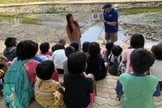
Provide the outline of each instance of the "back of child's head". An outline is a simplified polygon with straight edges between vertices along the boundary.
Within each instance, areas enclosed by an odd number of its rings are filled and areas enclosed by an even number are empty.
[[[88,52],[90,56],[98,56],[100,53],[100,47],[98,43],[96,42],[91,42],[88,46]]]
[[[72,53],[69,57],[68,60],[68,64],[67,62],[68,66],[68,69],[71,74],[78,74],[78,75],[84,72],[82,71],[85,71],[86,65],[87,57],[84,53],[78,52],[74,52],[76,53]]]
[[[15,47],[17,42],[16,43],[16,38],[14,37],[10,37],[6,38],[5,42],[5,46],[8,47]]]
[[[38,44],[35,42],[31,40],[26,40],[19,42],[19,44],[17,46],[16,50],[17,58],[20,60],[30,59],[35,56],[38,50]]]
[[[132,67],[134,73],[141,74],[145,73],[145,72],[149,71],[150,67],[152,66],[154,62],[154,58],[152,54],[148,50],[141,48],[137,48],[139,49],[134,50],[131,55],[130,58],[130,63]]]
[[[121,55],[122,51],[122,48],[118,45],[114,45],[116,46],[113,46],[112,50],[112,54],[115,56],[117,56]]]
[[[40,50],[42,54],[46,54],[49,50],[50,46],[48,42],[44,42],[40,44]]]
[[[111,51],[112,47],[113,49],[114,43],[112,42],[108,42],[107,44],[106,42],[105,48],[110,51]]]
[[[144,42],[145,44],[144,36],[141,34],[135,33],[137,34],[133,34],[130,40],[130,44],[131,48],[144,48]]]
[[[71,46],[69,46],[65,48],[65,54],[67,57],[71,56],[69,55],[75,52],[75,49]]]
[[[151,50],[154,56],[157,60],[162,60],[162,43],[159,43],[159,44],[152,46]]]
[[[65,49],[64,45],[63,45],[59,43],[57,45],[56,43],[53,47],[52,45],[52,52],[53,52],[60,49]]]
[[[64,39],[60,39],[59,42],[60,45],[61,43],[64,47],[66,43],[66,40]]]
[[[79,51],[79,44],[77,42],[73,42],[69,45],[71,46],[76,50],[74,51]]]
[[[37,65],[36,69],[36,73],[39,78],[43,80],[47,80],[51,79],[53,73],[55,68],[54,65],[53,61],[47,60],[45,61],[44,61]]]
[[[82,46],[82,51],[84,52],[88,52],[88,44],[89,46],[90,42],[84,42]]]

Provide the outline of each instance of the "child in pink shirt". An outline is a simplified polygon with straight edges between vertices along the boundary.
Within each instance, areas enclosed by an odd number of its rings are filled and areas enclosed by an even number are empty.
[[[123,56],[122,54],[122,59],[123,63],[126,63],[126,73],[131,73],[132,71],[132,69],[130,65],[130,56],[133,50],[139,48],[143,48],[144,46],[144,41],[145,43],[144,36],[141,34],[135,33],[137,34],[133,34],[130,40],[130,47],[124,51]]]

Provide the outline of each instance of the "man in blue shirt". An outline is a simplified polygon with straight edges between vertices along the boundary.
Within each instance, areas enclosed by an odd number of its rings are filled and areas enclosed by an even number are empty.
[[[100,19],[104,22],[105,30],[105,37],[106,43],[113,42],[117,41],[118,25],[118,13],[116,9],[112,8],[112,7],[111,3],[106,3],[103,7],[102,9],[104,9],[103,14],[103,19]]]

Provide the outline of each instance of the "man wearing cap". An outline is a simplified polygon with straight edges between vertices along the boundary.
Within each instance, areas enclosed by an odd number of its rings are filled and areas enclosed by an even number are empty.
[[[104,9],[103,14],[103,19],[100,19],[104,22],[105,30],[105,37],[106,43],[113,42],[117,41],[118,25],[118,13],[116,9],[112,8],[112,7],[111,3],[106,3],[103,7],[102,9]]]

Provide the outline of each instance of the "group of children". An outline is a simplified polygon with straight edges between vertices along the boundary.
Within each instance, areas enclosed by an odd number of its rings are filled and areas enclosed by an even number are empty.
[[[38,49],[38,43],[30,40],[26,40],[22,41],[17,44],[16,38],[10,37],[5,40],[5,47],[3,54],[5,56],[0,59],[0,67],[4,74],[2,75],[0,74],[3,84],[3,97],[7,107],[10,108],[16,107],[21,108],[27,107],[33,97],[33,94],[35,94],[35,99],[42,107],[49,108],[62,108],[65,106],[68,108],[91,108],[94,101],[95,94],[97,96],[96,87],[96,81],[101,80],[105,78],[108,72],[113,75],[117,75],[121,74],[115,88],[116,92],[121,104],[121,108],[148,108],[147,106],[151,106],[149,108],[154,108],[153,96],[160,96],[160,89],[162,89],[162,76],[161,72],[162,70],[161,66],[162,60],[162,44],[155,45],[151,48],[151,52],[145,49],[144,48],[144,37],[140,34],[134,34],[130,40],[130,47],[122,53],[123,49],[119,46],[112,43],[107,43],[102,54],[100,50],[100,45],[96,42],[84,42],[82,46],[82,51],[80,51],[79,45],[77,42],[73,42],[68,46],[65,47],[65,40],[61,40],[50,49],[50,46],[48,42],[44,42],[39,45],[39,52]],[[118,73],[118,67],[120,62],[126,63],[126,71],[123,73]],[[59,82],[59,74],[64,74],[63,82]],[[7,60],[10,61],[8,64]],[[114,64],[118,63],[118,65]]]

